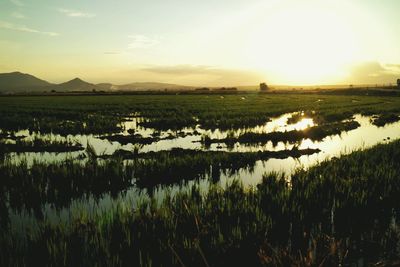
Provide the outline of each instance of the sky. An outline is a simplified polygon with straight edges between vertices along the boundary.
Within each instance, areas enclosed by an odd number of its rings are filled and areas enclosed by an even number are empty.
[[[163,82],[199,86],[228,86],[251,85],[260,83],[289,85],[360,84],[394,83],[400,76],[400,0],[201,0],[68,0],[0,0],[0,72],[19,71],[29,73],[51,82],[62,82],[77,77],[96,83],[107,82],[118,84],[133,82]]]

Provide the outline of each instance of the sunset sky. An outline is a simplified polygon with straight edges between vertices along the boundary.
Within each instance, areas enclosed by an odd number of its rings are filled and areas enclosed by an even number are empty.
[[[52,82],[61,82],[77,77],[93,82],[110,82],[119,84],[138,81],[164,82],[200,86],[222,86],[252,85],[264,81],[270,84],[306,85],[313,84],[357,84],[394,83],[396,78],[400,78],[400,0],[336,0],[332,1],[294,0],[147,0],[75,0],[65,1],[43,0],[0,0],[0,72],[19,71],[32,74]]]

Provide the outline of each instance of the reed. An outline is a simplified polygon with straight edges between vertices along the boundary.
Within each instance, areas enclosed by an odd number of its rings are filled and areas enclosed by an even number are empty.
[[[104,134],[117,133],[122,130],[121,123],[133,115],[142,117],[141,126],[158,130],[179,129],[186,127],[193,127],[198,124],[207,129],[234,129],[257,126],[266,122],[271,118],[285,113],[302,111],[312,116],[319,125],[324,123],[339,122],[345,119],[350,119],[354,113],[383,115],[390,113],[400,115],[400,98],[388,96],[373,97],[365,96],[357,96],[357,101],[346,95],[312,94],[249,94],[226,95],[222,98],[218,95],[142,95],[120,96],[50,96],[0,97],[0,123],[2,130],[13,131],[28,129],[33,132],[50,133],[50,132],[64,135],[73,134]]]
[[[264,176],[263,181],[255,188],[246,188],[237,181],[233,181],[224,189],[217,184],[213,185],[204,194],[196,184],[188,191],[166,196],[160,205],[155,198],[144,200],[133,209],[121,204],[95,218],[81,216],[69,225],[51,223],[45,220],[39,223],[39,231],[26,237],[25,242],[17,241],[19,237],[6,229],[0,232],[1,266],[16,265],[111,265],[115,266],[128,265],[159,266],[184,264],[189,266],[207,263],[218,266],[230,266],[245,263],[256,266],[285,266],[290,265],[327,266],[350,265],[363,260],[365,264],[388,262],[399,258],[398,249],[399,232],[396,223],[400,209],[400,164],[397,159],[400,155],[400,141],[383,145],[324,162],[307,170],[298,170],[288,179],[281,175],[274,173]]]

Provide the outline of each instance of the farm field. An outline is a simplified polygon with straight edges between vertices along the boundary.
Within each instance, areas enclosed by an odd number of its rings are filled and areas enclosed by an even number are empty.
[[[148,95],[0,96],[0,266],[81,266],[176,266],[231,266],[243,261],[252,266],[350,266],[354,264],[395,264],[399,258],[399,230],[398,222],[400,187],[400,97],[380,95],[263,93],[252,92],[228,94]]]

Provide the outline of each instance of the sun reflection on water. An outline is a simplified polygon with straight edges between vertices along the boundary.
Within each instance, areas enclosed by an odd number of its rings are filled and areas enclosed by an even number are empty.
[[[286,129],[287,128],[289,130],[303,130],[307,128],[312,127],[315,125],[312,118],[304,118],[302,119],[296,123],[291,125],[287,125]]]

